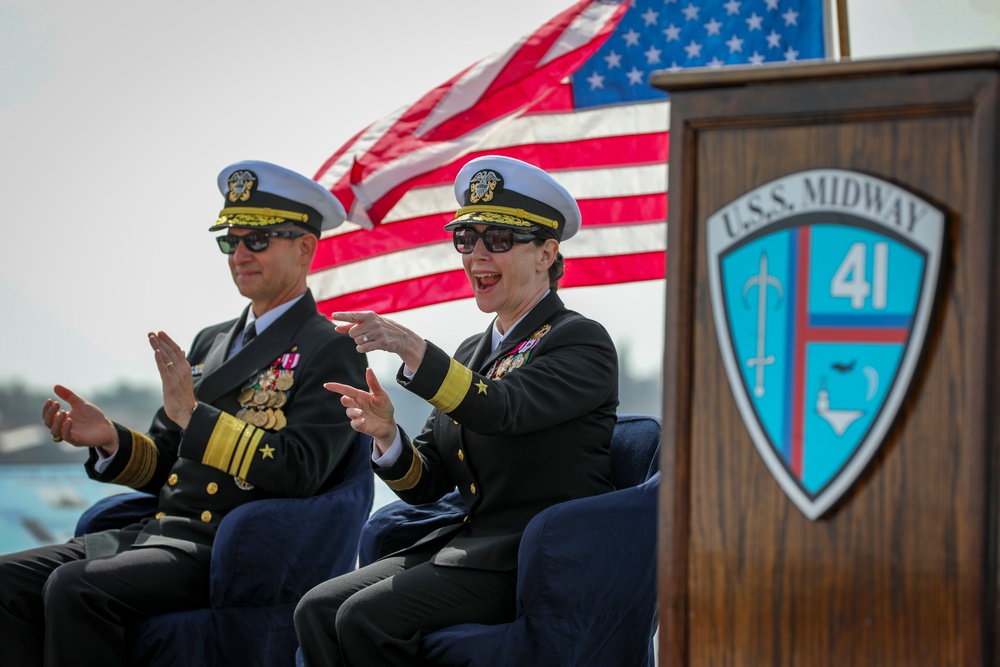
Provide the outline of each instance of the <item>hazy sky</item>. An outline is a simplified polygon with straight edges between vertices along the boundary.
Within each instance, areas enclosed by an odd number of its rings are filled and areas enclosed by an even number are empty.
[[[158,380],[145,332],[163,329],[187,345],[199,327],[239,315],[244,303],[231,282],[225,259],[207,231],[222,205],[214,180],[220,168],[240,159],[273,161],[311,176],[334,150],[366,124],[408,103],[483,56],[502,49],[570,5],[573,0],[507,0],[495,8],[451,0],[402,3],[287,0],[279,3],[250,0],[238,4],[185,0],[157,4],[103,0],[0,0],[0,175],[7,240],[0,245],[1,381],[16,377],[41,388],[60,382],[84,391],[119,378],[150,382]],[[848,3],[852,54],[856,58],[1000,47],[1000,3],[995,0],[853,0]],[[664,285],[657,282],[564,291],[568,305],[603,322],[637,367],[657,371],[661,365]],[[470,300],[393,316],[447,349],[489,322]],[[390,359],[376,357],[373,367],[388,367]]]

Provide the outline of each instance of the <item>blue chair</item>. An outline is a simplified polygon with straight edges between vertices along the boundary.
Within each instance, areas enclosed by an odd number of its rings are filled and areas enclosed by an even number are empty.
[[[150,616],[128,629],[132,664],[152,667],[203,666],[294,666],[297,644],[292,613],[301,596],[317,584],[355,568],[360,531],[372,508],[374,486],[369,447],[359,436],[339,477],[329,480],[321,492],[310,498],[284,498],[256,501],[240,506],[222,520],[216,537],[210,568],[210,608]],[[77,524],[76,535],[124,525],[155,513],[157,497],[142,493],[127,493],[103,499],[84,512]]]
[[[520,546],[515,621],[503,625],[462,624],[430,633],[423,638],[422,649],[426,663],[435,665],[532,666],[654,666],[653,639],[657,623],[656,546],[661,422],[656,416],[619,415],[611,445],[614,492],[560,503],[541,512],[528,524]],[[457,490],[434,503],[412,507],[398,500],[376,511],[363,528],[358,560],[362,566],[414,541],[440,525],[450,524],[465,513]]]

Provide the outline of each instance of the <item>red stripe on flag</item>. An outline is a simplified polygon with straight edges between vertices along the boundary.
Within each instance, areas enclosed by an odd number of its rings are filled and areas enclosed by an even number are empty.
[[[650,222],[661,222],[667,220],[667,206],[668,196],[662,192],[648,195],[602,199],[582,200],[578,201],[585,228],[609,224],[639,223]]]
[[[443,230],[443,226],[454,219],[454,213],[445,213],[405,221],[369,230],[360,230],[337,235],[323,239],[319,243],[311,269],[314,272],[344,264],[430,244],[450,241],[451,233]]]
[[[474,151],[463,155],[461,159],[449,163],[438,169],[402,182],[393,187],[368,210],[373,220],[382,220],[408,191],[422,187],[446,184],[451,185],[463,165],[478,156],[498,153],[541,166],[546,170],[557,175],[560,170],[633,166],[653,164],[665,166],[668,158],[668,134],[663,132],[598,138],[552,144],[534,143],[505,147],[501,150]]]
[[[454,214],[449,212],[397,222],[390,225],[381,225],[371,230],[360,230],[336,235],[321,239],[310,272],[315,272],[345,264],[436,243],[450,242],[451,234],[442,228],[454,219]],[[641,196],[579,201],[580,209],[587,228],[609,225],[630,224],[665,221],[667,211],[667,197],[661,193]]]
[[[612,256],[577,258],[567,260],[564,278],[559,282],[562,288],[605,285],[623,282],[633,282],[663,279],[666,274],[666,252],[654,252]]]
[[[538,165],[545,165],[546,171],[555,172],[574,169],[632,166],[651,164],[663,165],[666,169],[669,141],[667,132],[657,132],[644,134],[634,134],[549,143],[535,143],[504,147],[502,154]],[[480,155],[496,153],[496,150],[468,154],[461,159],[462,164]]]
[[[562,112],[574,110],[573,89],[569,83],[562,83],[554,88],[551,92],[540,99],[526,111],[525,115],[533,114],[543,112]]]
[[[329,318],[331,313],[361,310],[370,310],[384,314],[472,297],[472,291],[463,269],[448,272],[422,276],[410,280],[384,285],[363,291],[346,294],[318,302],[318,310]],[[651,252],[628,255],[601,257],[577,258],[567,260],[565,277],[559,284],[563,287],[580,287],[663,279],[666,274],[666,252]]]
[[[468,152],[460,158],[431,171],[408,180],[405,184],[407,190],[430,186],[452,185],[458,173],[465,164],[475,158],[500,152],[506,156],[532,163],[545,165],[547,171],[654,164],[666,166],[669,155],[669,137],[667,132],[649,133],[591,138],[555,143],[527,143],[495,149]]]
[[[328,317],[331,313],[364,310],[370,310],[385,314],[465,298],[472,297],[472,291],[463,269],[448,272],[424,276],[401,282],[384,285],[363,291],[344,295],[318,302],[318,311]]]

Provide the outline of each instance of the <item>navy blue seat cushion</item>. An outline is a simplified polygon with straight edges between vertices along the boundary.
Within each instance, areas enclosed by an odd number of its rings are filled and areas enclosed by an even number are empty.
[[[611,443],[612,479],[616,489],[623,489],[637,486],[650,479],[659,469],[661,423],[658,418],[647,415],[625,414],[618,415]]]
[[[292,615],[299,598],[315,585],[355,568],[360,531],[371,510],[374,492],[374,477],[370,467],[370,447],[359,437],[347,461],[316,496],[304,498],[278,498],[247,503],[230,512],[221,522],[213,548],[210,577],[210,608],[164,614],[145,618],[128,628],[132,664],[147,667],[186,665],[244,665],[270,667],[294,664],[297,643]],[[102,499],[80,517],[77,534],[123,526],[155,513],[157,498],[147,494],[129,493]]]
[[[654,665],[653,638],[656,626],[656,544],[661,421],[656,417],[643,415],[619,415],[611,443],[612,475],[617,491],[561,503],[539,513],[527,526],[519,551],[516,618],[512,623],[492,626],[464,624],[426,634],[420,647],[427,662],[434,665],[545,666]],[[456,490],[434,503],[412,507],[398,500],[373,513],[362,532],[358,563],[364,565],[416,541],[435,528],[459,521],[466,511]]]
[[[150,494],[139,492],[132,492],[113,495],[97,501],[83,512],[78,519],[75,529],[76,536],[122,527],[154,515],[157,510],[158,497]]]
[[[396,501],[384,506],[372,514],[362,531],[359,549],[359,565],[365,566],[381,557],[414,543],[437,528],[461,521],[467,510],[457,488],[436,502],[419,505],[409,505],[402,501]],[[647,480],[658,471],[660,422],[658,418],[646,415],[618,415],[611,443],[612,479],[616,489],[633,487]]]
[[[463,624],[428,633],[421,642],[422,655],[429,665],[480,665],[493,667],[548,666],[569,667],[654,666],[653,638],[656,627],[657,588],[656,581],[656,522],[660,474],[656,472],[651,479],[638,486],[598,496],[564,502],[541,512],[530,522],[520,546],[515,619],[512,623],[497,625]]]
[[[402,501],[395,501],[378,509],[372,514],[361,533],[359,548],[359,565],[363,567],[381,557],[411,545],[437,528],[461,522],[466,513],[466,508],[457,489],[433,503],[418,505],[409,505]]]

